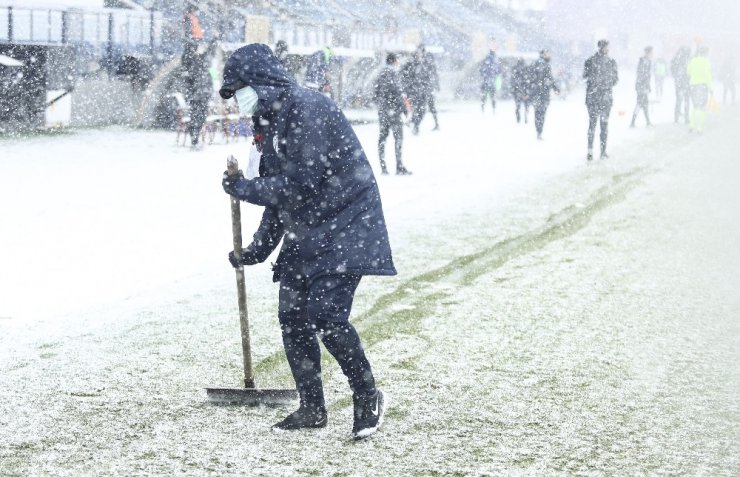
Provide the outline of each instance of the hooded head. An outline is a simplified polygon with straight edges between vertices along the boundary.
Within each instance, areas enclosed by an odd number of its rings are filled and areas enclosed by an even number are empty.
[[[263,100],[269,91],[281,90],[294,85],[294,81],[279,60],[266,44],[250,44],[236,50],[225,63],[223,75],[223,83],[219,93],[223,99],[228,99],[233,97],[236,91],[247,86],[254,88]]]

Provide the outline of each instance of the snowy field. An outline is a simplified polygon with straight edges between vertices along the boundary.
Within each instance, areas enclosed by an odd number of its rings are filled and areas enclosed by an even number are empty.
[[[671,100],[654,106],[655,129],[628,129],[633,97],[628,84],[623,86],[612,116],[609,161],[584,162],[586,118],[581,92],[550,105],[543,142],[535,141],[534,125],[515,125],[512,103],[502,102],[495,115],[473,103],[441,104],[441,131],[432,132],[429,118],[418,137],[407,134],[404,153],[411,177],[378,177],[399,276],[364,278],[352,313],[380,384],[394,400],[382,431],[366,442],[351,442],[351,399],[341,371],[327,359],[325,371],[330,426],[318,431],[279,434],[269,429],[286,409],[221,407],[206,404],[204,386],[239,386],[241,366],[234,274],[225,258],[231,244],[229,202],[219,183],[227,154],[247,158],[246,144],[215,145],[195,154],[174,144],[174,133],[112,128],[0,141],[0,475],[476,475],[627,474],[740,475],[740,222],[739,110],[727,109],[711,117],[705,135],[695,136],[672,124]],[[277,292],[267,263],[246,270],[258,384],[265,388],[291,385],[276,321]],[[377,172],[376,124],[355,128]],[[260,210],[244,205],[246,238],[257,224]]]

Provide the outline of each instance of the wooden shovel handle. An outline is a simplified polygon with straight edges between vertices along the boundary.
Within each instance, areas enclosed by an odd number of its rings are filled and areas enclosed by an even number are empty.
[[[244,269],[241,266],[235,269],[236,275],[241,334],[243,351],[244,377],[245,388],[255,388],[254,374],[251,353],[251,343],[249,327]],[[238,199],[231,197],[231,207],[232,229],[234,254],[239,262],[241,260],[242,248],[242,241],[240,203]],[[237,159],[230,155],[227,161],[227,175],[232,176],[237,175],[239,170]]]

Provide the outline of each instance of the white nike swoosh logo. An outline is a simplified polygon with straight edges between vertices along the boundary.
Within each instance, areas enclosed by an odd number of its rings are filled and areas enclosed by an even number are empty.
[[[378,400],[376,400],[374,409],[371,411],[374,416],[378,416]]]

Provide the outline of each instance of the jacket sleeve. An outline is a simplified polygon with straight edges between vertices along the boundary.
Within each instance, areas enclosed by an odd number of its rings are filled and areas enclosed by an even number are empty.
[[[276,248],[280,241],[284,232],[284,228],[282,223],[279,219],[277,213],[274,209],[267,207],[264,211],[259,227],[253,236],[253,241],[242,251],[242,261],[247,265],[251,265],[264,262]]]
[[[317,110],[312,115],[306,103],[298,103],[288,115],[287,122],[289,129],[286,133],[286,156],[285,165],[281,173],[273,176],[256,178],[249,180],[242,178],[237,180],[230,186],[224,185],[225,191],[236,198],[256,205],[279,208],[285,210],[294,210],[304,204],[318,193],[328,162],[328,150],[327,129],[332,126],[327,124],[328,115]]]
[[[585,79],[589,79],[591,75],[591,60],[587,59],[584,64],[583,76],[581,76]]]

